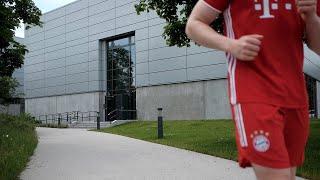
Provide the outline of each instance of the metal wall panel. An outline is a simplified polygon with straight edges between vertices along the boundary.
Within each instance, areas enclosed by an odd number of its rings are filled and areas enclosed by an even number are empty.
[[[108,0],[103,2],[90,6],[89,9],[89,16],[90,16],[101,13],[102,12],[107,11],[111,9],[114,9],[115,7],[115,0]]]
[[[181,69],[179,70],[167,71],[154,73],[150,73],[149,78],[150,76],[150,84],[155,85],[160,84],[164,84],[175,83],[182,82],[187,80],[186,71],[186,69]]]
[[[149,71],[149,64],[147,61],[146,63],[142,63],[136,64],[137,75],[138,74],[147,74]]]
[[[183,57],[177,57],[173,58],[165,59],[154,61],[149,62],[149,67],[150,73],[155,72],[163,71],[167,71],[179,69],[185,69],[186,67],[186,56],[181,56]],[[137,72],[139,72],[138,70]]]
[[[220,65],[215,65],[205,66],[190,68],[187,69],[188,76],[188,80],[191,81],[205,80],[212,79],[218,79],[225,78],[227,77],[227,73],[226,68],[227,70],[226,64],[218,64]]]
[[[84,82],[88,81],[89,73],[87,72],[80,72],[82,73],[71,74],[67,75],[66,78],[66,84],[70,84]]]
[[[66,77],[64,76],[57,76],[59,77],[55,77],[47,78],[46,81],[46,87],[62,86],[64,86],[66,82]]]
[[[207,66],[217,64],[225,63],[227,62],[226,60],[225,53],[218,51],[209,51],[211,52],[195,54],[187,56],[187,62],[188,68],[191,67],[203,66]]]
[[[133,6],[139,1],[131,0],[97,0],[93,1],[85,0],[78,0],[61,8],[45,13],[42,18],[44,22],[44,28],[32,28],[26,32],[26,41],[31,50],[26,57],[26,82],[37,80],[40,76],[47,81],[52,81],[52,83],[46,83],[42,95],[47,96],[52,95],[54,90],[52,87],[57,87],[57,91],[62,93],[75,93],[91,91],[103,90],[105,85],[105,74],[104,65],[100,58],[100,53],[99,40],[114,36],[123,33],[135,31],[136,55],[136,82],[137,86],[145,86],[183,82],[199,79],[225,77],[226,71],[224,54],[220,52],[216,52],[209,49],[193,45],[188,48],[168,47],[165,42],[162,36],[165,21],[157,17],[156,12],[144,13],[138,17]],[[33,97],[33,91],[28,91],[27,96],[29,98]],[[218,69],[215,73],[210,71]],[[39,89],[43,88],[35,87],[30,88]]]
[[[73,22],[71,22],[66,24],[66,32],[70,32],[74,31],[78,29],[83,29],[81,28],[87,27],[89,22],[88,23],[88,19],[87,17]]]
[[[89,82],[87,81],[88,82],[84,82],[72,84],[68,84],[66,87],[66,93],[69,94],[73,93],[88,92],[89,88]]]
[[[74,74],[86,72],[88,71],[88,64],[87,62],[85,63],[78,64],[67,66],[66,67],[66,74]]]

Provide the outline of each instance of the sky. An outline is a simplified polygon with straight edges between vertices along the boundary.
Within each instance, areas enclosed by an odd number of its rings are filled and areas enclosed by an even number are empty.
[[[41,13],[45,13],[52,10],[65,5],[74,1],[77,1],[75,0],[33,0],[38,8],[43,12]],[[23,24],[21,24],[21,28],[17,29],[16,32],[16,36],[20,37],[24,37],[24,35],[23,28],[24,28]]]

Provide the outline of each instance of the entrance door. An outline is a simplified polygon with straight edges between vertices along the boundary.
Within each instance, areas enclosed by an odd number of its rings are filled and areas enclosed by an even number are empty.
[[[136,109],[135,100],[136,96],[135,85],[135,51],[134,36],[129,36],[127,37],[107,42],[107,80],[106,113],[106,118],[108,121],[128,119],[136,119]]]

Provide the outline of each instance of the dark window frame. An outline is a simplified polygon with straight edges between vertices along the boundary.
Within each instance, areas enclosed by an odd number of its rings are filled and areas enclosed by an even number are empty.
[[[124,34],[109,38],[104,39],[106,42],[106,65],[107,63],[106,70],[107,68],[106,75],[106,84],[106,88],[107,94],[111,95],[112,96],[116,95],[115,91],[126,91],[126,90],[130,92],[134,89],[136,88],[136,66],[135,61],[136,57],[132,57],[135,56],[135,52],[130,52],[135,49],[135,34],[134,32],[130,32]],[[115,59],[113,54],[115,49],[119,49],[117,48],[126,48],[127,51],[128,49],[128,62],[123,64],[127,65],[126,67],[122,67],[118,68],[114,66]],[[126,89],[114,89],[116,88],[114,82],[115,81],[122,80],[126,80],[124,79],[129,80],[129,85],[125,85]],[[110,46],[111,41],[112,42],[127,38],[128,40],[128,44],[124,44],[119,46]],[[123,70],[127,68],[128,76],[122,77],[117,77],[115,78],[114,72],[119,70]],[[112,53],[111,56],[111,61],[109,57],[111,55],[108,53]],[[111,85],[112,86],[108,88],[108,84],[109,86]],[[111,69],[108,65],[110,66],[111,64]]]

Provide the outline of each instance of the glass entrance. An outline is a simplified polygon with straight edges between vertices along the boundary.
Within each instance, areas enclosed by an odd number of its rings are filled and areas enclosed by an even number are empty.
[[[106,109],[106,116],[107,121],[130,119],[136,119],[136,98],[135,75],[135,47],[134,36],[127,37],[111,41],[107,43],[107,82]]]

